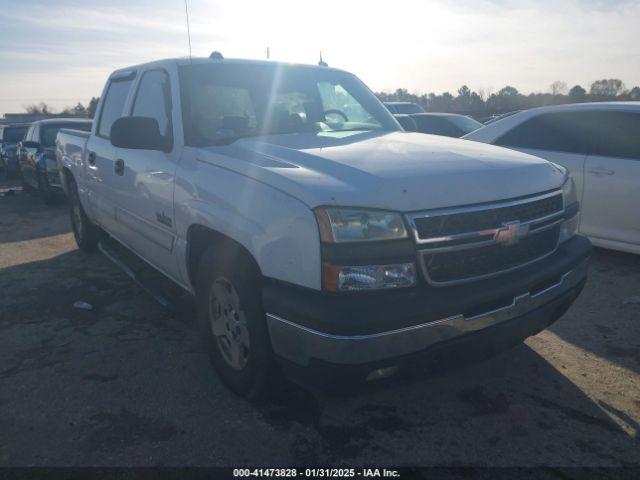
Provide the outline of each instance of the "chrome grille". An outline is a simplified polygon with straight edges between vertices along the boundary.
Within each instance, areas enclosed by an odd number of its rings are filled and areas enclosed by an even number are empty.
[[[456,284],[493,276],[521,267],[546,256],[557,249],[560,227],[564,212],[563,199],[561,190],[525,198],[480,205],[409,214],[408,219],[418,246],[418,255],[425,279],[430,283],[436,285]]]

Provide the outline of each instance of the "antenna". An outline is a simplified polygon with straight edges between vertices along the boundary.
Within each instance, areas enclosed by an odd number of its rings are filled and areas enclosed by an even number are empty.
[[[328,65],[327,63],[323,61],[322,54],[321,50],[320,52],[320,56],[319,60],[318,65],[324,67],[328,67]]]
[[[186,21],[188,40],[189,54],[189,58],[191,62],[192,55],[191,40],[190,33],[189,16],[187,0],[184,0],[185,7]]]

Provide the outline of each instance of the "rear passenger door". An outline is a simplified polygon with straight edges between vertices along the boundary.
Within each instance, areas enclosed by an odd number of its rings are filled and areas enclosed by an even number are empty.
[[[124,115],[124,111],[134,78],[136,72],[128,72],[111,77],[103,93],[104,98],[96,122],[95,134],[90,136],[87,146],[85,165],[87,196],[93,219],[106,230],[117,237],[117,226],[115,220],[115,194],[113,187],[115,174],[114,169],[114,162],[117,148],[112,145],[110,139],[110,130],[114,121]]]
[[[620,111],[594,111],[599,129],[597,151],[587,157],[585,169],[584,191],[580,232],[592,237],[640,246],[640,113]]]
[[[174,207],[173,200],[174,176],[181,151],[182,142],[174,141],[172,95],[170,76],[166,69],[154,68],[141,73],[135,89],[130,115],[155,119],[168,145],[168,152],[149,150],[119,148],[115,160],[121,164],[120,173],[115,179],[113,184],[117,199],[116,215],[120,240],[139,255],[171,277],[179,278],[174,253],[175,236]]]

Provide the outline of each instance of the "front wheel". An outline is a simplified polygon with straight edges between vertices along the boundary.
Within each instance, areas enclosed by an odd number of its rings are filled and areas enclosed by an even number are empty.
[[[271,381],[275,381],[274,375],[275,369],[272,351],[261,301],[260,275],[252,264],[238,248],[232,245],[228,248],[211,248],[204,253],[200,262],[197,277],[197,292],[196,296],[198,323],[214,367],[223,383],[236,394],[250,400],[258,399],[265,394]]]
[[[87,216],[82,206],[75,181],[71,178],[69,181],[69,202],[71,222],[74,235],[77,244],[80,249],[86,252],[95,252],[100,238],[100,230]]]
[[[38,189],[39,193],[42,199],[45,204],[50,205],[55,202],[55,197],[51,190],[47,179],[44,173],[39,172],[37,173]]]

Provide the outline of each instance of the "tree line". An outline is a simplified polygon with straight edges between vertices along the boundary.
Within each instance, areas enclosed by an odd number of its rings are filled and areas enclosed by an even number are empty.
[[[434,93],[422,94],[409,92],[401,87],[392,93],[384,92],[376,92],[377,97],[386,102],[396,101],[411,102],[419,104],[428,112],[436,112],[459,113],[478,118],[542,106],[572,103],[612,101],[640,101],[640,85],[628,90],[620,79],[602,79],[592,83],[588,91],[580,85],[576,85],[569,89],[566,83],[561,81],[552,82],[547,93],[531,93],[527,95],[521,93],[515,88],[508,85],[496,92],[485,89],[481,89],[476,92],[471,90],[465,85],[459,88],[455,96],[449,92],[438,95]]]
[[[98,105],[99,97],[92,97],[86,106],[79,102],[74,107],[66,107],[58,112],[48,104],[46,102],[42,102],[25,106],[25,111],[30,114],[38,115],[75,116],[82,116],[90,118],[94,117]]]
[[[399,88],[394,92],[375,92],[379,99],[386,102],[394,101],[413,102],[419,104],[428,112],[436,112],[459,113],[478,118],[541,106],[571,103],[613,101],[640,101],[640,85],[628,90],[620,79],[602,79],[592,83],[588,91],[580,85],[576,85],[569,89],[566,83],[561,81],[552,82],[547,93],[532,93],[525,95],[512,86],[506,86],[495,93],[488,89],[473,91],[465,85],[459,88],[455,96],[448,91],[439,95],[432,93],[425,94],[409,93],[407,89]],[[85,116],[93,118],[100,97],[93,97],[86,106],[79,102],[74,107],[67,107],[58,112],[44,102],[25,106],[26,113],[46,115],[62,115]]]

